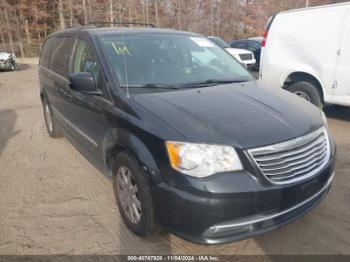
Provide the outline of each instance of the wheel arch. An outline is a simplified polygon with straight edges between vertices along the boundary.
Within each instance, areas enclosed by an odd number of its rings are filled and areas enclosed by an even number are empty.
[[[325,91],[324,86],[322,82],[318,77],[313,74],[309,72],[303,71],[292,71],[294,72],[289,72],[283,79],[281,86],[284,89],[288,89],[289,86],[294,83],[299,82],[307,82],[312,84],[316,87],[319,92],[323,103],[325,100]]]
[[[133,155],[139,163],[142,166],[146,173],[153,177],[160,177],[160,172],[155,160],[152,154],[145,144],[144,144],[140,138],[128,131],[124,129],[113,129],[108,132],[104,138],[103,145],[103,156],[106,168],[110,177],[114,176],[113,175],[114,160],[118,154],[125,151]]]

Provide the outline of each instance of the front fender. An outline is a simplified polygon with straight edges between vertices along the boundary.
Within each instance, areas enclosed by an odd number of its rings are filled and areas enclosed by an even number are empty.
[[[129,131],[125,129],[118,128],[114,128],[107,133],[104,139],[103,144],[103,150],[105,165],[108,171],[108,174],[111,178],[113,175],[113,165],[115,157],[119,152],[123,151],[127,151],[133,154],[147,173],[154,179],[160,179],[160,171],[152,154],[148,148],[142,140],[137,136]]]

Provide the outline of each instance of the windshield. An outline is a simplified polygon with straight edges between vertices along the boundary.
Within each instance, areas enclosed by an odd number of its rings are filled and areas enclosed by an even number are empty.
[[[223,48],[230,48],[230,46],[222,39],[218,37],[208,37],[208,38],[220,47]]]
[[[10,54],[9,52],[4,51],[0,51],[0,60],[5,60],[9,58]]]
[[[121,86],[149,88],[161,87],[165,88],[170,87],[190,85],[190,83],[201,83],[209,80],[210,83],[222,81],[245,81],[252,80],[251,75],[233,58],[228,53],[205,38],[200,36],[173,34],[126,34],[124,35],[110,35],[100,36],[102,47],[114,73],[117,77]]]

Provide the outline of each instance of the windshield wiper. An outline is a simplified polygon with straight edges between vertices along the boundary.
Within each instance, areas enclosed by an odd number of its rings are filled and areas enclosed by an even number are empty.
[[[163,89],[178,89],[178,87],[177,86],[164,84],[158,83],[146,83],[148,84],[138,85],[121,85],[122,88],[127,88],[125,87],[132,88],[146,88]]]
[[[191,87],[195,86],[200,87],[210,86],[222,84],[238,83],[245,82],[249,81],[249,79],[230,79],[226,80],[214,79],[207,79],[209,80],[194,82],[186,83],[179,85],[182,87]]]

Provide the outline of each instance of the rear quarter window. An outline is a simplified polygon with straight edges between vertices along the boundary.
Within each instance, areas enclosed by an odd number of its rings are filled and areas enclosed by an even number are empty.
[[[61,37],[56,39],[54,46],[52,48],[52,55],[50,69],[60,75],[66,78],[68,78],[69,70],[68,65],[69,67],[70,56],[71,58],[72,50],[74,45],[74,41],[75,41],[73,37]]]
[[[247,43],[244,41],[236,41],[238,42],[233,42],[231,43],[231,47],[235,48],[246,49],[247,49]]]

